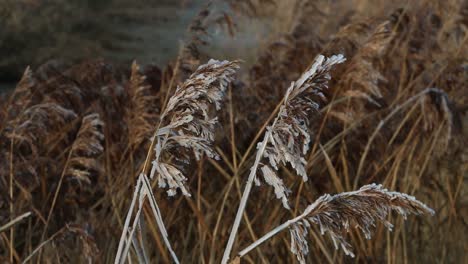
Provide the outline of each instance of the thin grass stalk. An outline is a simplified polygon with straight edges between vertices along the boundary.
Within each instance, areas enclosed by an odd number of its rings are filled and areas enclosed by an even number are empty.
[[[122,258],[122,254],[126,234],[127,234],[130,221],[136,201],[137,194],[140,194],[142,186],[142,174],[140,174],[137,181],[137,185],[134,192],[131,205],[126,217],[124,228],[120,239],[118,248],[117,253],[115,259],[115,264],[120,263],[118,260]],[[145,175],[149,169],[149,165],[154,154],[153,150],[155,146],[157,137],[160,131],[161,122],[159,122],[152,138],[144,164],[142,170]],[[180,61],[179,56],[176,64],[175,72],[171,79],[168,90],[165,96],[163,103],[163,109],[165,109],[168,101],[170,97],[169,96],[178,69],[178,65]],[[141,211],[140,207],[135,217],[140,217]],[[160,120],[164,120],[163,119],[165,115],[165,111],[161,114]],[[169,248],[170,244],[165,245]],[[178,261],[177,256],[176,258],[176,264]],[[143,199],[147,198],[144,195]],[[164,240],[166,244],[166,239],[164,239]],[[126,256],[125,253],[123,256]],[[129,250],[125,250],[126,252]]]
[[[374,130],[367,143],[364,151],[359,163],[355,179],[354,178],[353,188],[356,189],[359,181],[364,164],[366,158],[369,151],[371,145],[377,134],[390,119],[402,109],[419,99],[423,96],[432,92],[436,93],[440,93],[440,90],[436,88],[426,88],[420,92],[406,100],[406,101],[399,105],[395,106],[393,110],[380,121],[375,130]]]
[[[64,233],[67,229],[68,228],[64,227],[58,231],[46,240],[41,243],[37,248],[35,248],[33,252],[25,258],[22,262],[22,264],[24,264],[28,262],[47,244],[51,241],[53,240],[60,235]]]
[[[254,249],[280,232],[284,230],[293,224],[297,222],[302,219],[304,216],[303,214],[293,219],[289,220],[278,226],[269,232],[253,243],[238,253],[239,258],[244,256]]]
[[[170,253],[174,263],[180,263],[177,256],[173,250],[170,242],[168,238],[168,234],[166,229],[158,206],[153,194],[151,185],[146,175],[140,174],[137,185],[141,184],[139,191],[134,193],[135,197],[140,194],[139,200],[139,204],[138,209],[136,214],[129,234],[127,238],[120,241],[125,241],[125,247],[123,248],[121,256],[127,256],[134,237],[134,233],[139,222],[144,204],[147,197],[149,198],[150,205],[158,227],[161,233],[164,242]],[[136,202],[136,198],[134,202],[131,207],[132,211],[129,210],[130,218],[132,214],[134,205]],[[124,258],[119,262],[115,263],[124,263]],[[128,231],[129,223],[124,227],[127,227],[127,233]],[[125,233],[121,234],[124,235]],[[120,249],[120,243],[119,246]]]
[[[229,239],[227,244],[223,255],[222,264],[226,264],[230,257],[230,253],[232,250],[233,244],[235,240],[242,217],[244,211],[250,194],[259,164],[264,152],[268,142],[267,138],[268,139],[271,135],[271,130],[265,134],[263,142],[258,151],[255,160],[254,164],[251,169],[239,206],[237,211],[235,220],[230,234]],[[273,123],[275,124],[278,119],[278,116]]]
[[[132,240],[132,244],[135,249],[136,254],[138,259],[138,263],[149,263],[145,257],[145,255],[143,251],[139,245],[139,244],[136,237],[133,237]]]
[[[278,164],[281,163],[285,165],[289,163],[302,178],[305,182],[307,179],[305,169],[306,162],[303,156],[309,151],[310,136],[310,132],[308,128],[308,114],[312,111],[318,111],[320,106],[318,102],[324,100],[323,90],[328,88],[329,72],[334,65],[341,63],[345,61],[343,55],[337,55],[326,59],[323,55],[318,55],[314,62],[301,76],[296,82],[292,82],[285,94],[276,117],[271,126],[268,127],[262,142],[258,143],[255,161],[251,169],[237,212],[234,222],[222,259],[222,264],[226,264],[229,260],[230,255],[246,205],[254,180],[259,186],[260,182],[256,177],[261,161],[265,158],[267,160],[261,169],[266,182],[275,188],[275,193],[277,198],[282,200],[283,206],[287,209],[289,209],[287,198],[289,192],[281,179],[275,173],[278,169]]]
[[[412,214],[418,215],[425,213],[434,215],[434,211],[423,203],[417,200],[413,197],[399,192],[393,192],[383,189],[381,185],[372,184],[361,187],[358,191],[339,193],[332,196],[327,194],[320,197],[313,203],[306,208],[302,214],[278,226],[238,253],[238,257],[244,256],[254,249],[280,232],[290,227],[291,235],[291,250],[297,257],[301,263],[305,263],[304,255],[308,253],[308,248],[306,240],[307,230],[313,224],[319,225],[321,234],[329,233],[337,250],[340,246],[348,256],[355,257],[351,251],[351,247],[345,240],[342,234],[342,230],[348,232],[351,227],[360,229],[368,240],[371,238],[371,228],[376,226],[376,222],[382,222],[390,232],[394,226],[386,219],[391,211],[395,211],[406,219],[407,215]]]
[[[122,255],[123,257],[128,256],[129,249],[132,244],[133,237],[140,218],[143,207],[143,205],[147,195],[147,191],[145,187],[143,185],[143,179],[141,174],[140,173],[139,180],[140,180],[142,185],[140,191],[136,194],[139,195],[138,209],[131,226],[129,232],[130,232],[128,236],[124,239],[125,243],[125,247],[123,249]],[[167,234],[161,230],[161,234],[163,237]],[[119,261],[119,263],[124,263],[124,258]],[[165,245],[169,248],[170,245]],[[164,229],[165,231],[165,226]],[[116,260],[117,262],[117,257]]]
[[[16,224],[22,221],[27,218],[31,215],[31,212],[27,212],[15,218],[2,226],[0,226],[0,233],[12,227]]]
[[[124,256],[127,256],[129,245],[128,241],[133,234],[136,225],[137,219],[139,219],[142,210],[142,206],[139,206],[138,210],[135,216],[135,219],[132,225],[132,230],[130,231],[129,238],[126,238],[131,219],[133,214],[133,210],[135,206],[138,195],[142,195],[141,193],[143,180],[142,175],[148,171],[152,156],[154,154],[153,149],[156,143],[156,139],[159,134],[159,130],[161,123],[158,123],[157,129],[156,129],[152,138],[150,146],[142,169],[143,173],[139,175],[135,189],[130,207],[126,217],[124,228],[120,239],[118,248],[114,263],[124,263]],[[143,194],[141,203],[144,203],[147,194]],[[166,243],[166,239],[163,239],[169,249],[171,245]],[[160,119],[162,120],[164,117],[164,112]],[[175,262],[178,263],[177,256]],[[126,252],[123,254],[121,253]]]
[[[64,177],[65,177],[68,165],[72,156],[72,150],[70,150],[66,161],[59,180],[52,202],[52,204],[47,217],[44,229],[41,236],[41,241],[44,239],[52,216],[53,211],[55,207],[57,200],[59,194],[62,186]],[[40,259],[42,251],[40,249],[39,254],[39,259]]]
[[[190,148],[198,159],[204,154],[210,157],[218,157],[210,145],[214,139],[214,125],[218,119],[209,117],[209,107],[215,106],[218,111],[226,88],[238,67],[238,61],[232,62],[211,60],[206,64],[201,66],[177,89],[175,93],[168,101],[160,117],[160,121],[154,135],[141,173],[138,180],[142,182],[143,187],[135,190],[139,198],[139,205],[128,238],[126,238],[133,210],[129,212],[118,249],[115,263],[122,263],[123,257],[127,256],[136,227],[139,222],[144,203],[148,194],[153,213],[166,245],[175,263],[180,263],[169,242],[168,235],[163,223],[161,215],[146,175],[152,162],[150,177],[156,180],[161,188],[169,187],[168,196],[176,195],[179,188],[185,196],[191,196],[185,186],[186,178],[176,166],[164,162],[163,155],[178,147]],[[168,121],[165,127],[161,127],[163,121]],[[165,120],[169,115],[171,119]],[[188,159],[183,162],[188,163]]]
[[[114,263],[116,264],[121,262],[119,260],[121,259],[123,247],[126,240],[125,238],[128,231],[128,227],[129,227],[132,214],[136,203],[137,195],[139,194],[142,187],[141,184],[142,186],[141,178],[139,177],[136,184],[135,190],[133,194],[132,200],[126,217],[124,226],[119,243]]]
[[[146,251],[145,245],[146,245],[144,238],[144,237],[141,232],[142,228],[142,226],[141,221],[138,227],[139,232],[140,231],[137,237],[137,240],[136,240],[141,246],[142,254],[145,261],[145,263],[149,263],[149,260],[148,255]]]
[[[168,234],[164,224],[163,221],[161,213],[156,201],[151,185],[148,179],[145,174],[145,177],[143,178],[144,182],[144,186],[149,195],[149,200],[151,208],[157,223],[158,227],[163,234],[163,238],[173,259],[176,263],[179,263],[178,260],[177,256],[172,248],[170,243],[168,239]]]
[[[211,248],[213,249],[215,248],[215,244],[217,240],[217,236],[219,228],[224,211],[227,199],[232,188],[234,184],[234,176],[229,182],[224,192],[224,194],[217,218],[215,226],[213,233],[213,237],[211,245]],[[215,254],[214,250],[212,250],[210,256],[209,263],[213,263],[214,262]]]
[[[14,209],[13,198],[14,194],[13,185],[14,178],[13,167],[13,149],[14,143],[13,139],[11,139],[10,144],[10,164],[9,187],[10,205],[9,203],[10,211],[11,221],[13,221]],[[10,252],[10,262],[13,263],[14,241],[14,228],[10,228],[10,246],[9,248]]]

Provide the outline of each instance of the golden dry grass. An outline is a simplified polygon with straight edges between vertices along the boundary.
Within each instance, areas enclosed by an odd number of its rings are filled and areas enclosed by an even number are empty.
[[[324,91],[327,102],[309,121],[314,136],[306,157],[308,182],[299,181],[292,167],[280,166],[278,171],[286,187],[292,191],[289,200],[292,210],[285,210],[270,186],[253,187],[233,250],[236,253],[285,221],[298,216],[321,195],[357,190],[360,186],[376,182],[388,189],[411,194],[435,210],[434,217],[410,217],[404,222],[400,216],[393,215],[394,231],[390,232],[382,225],[377,225],[372,240],[367,240],[359,231],[350,231],[345,238],[353,247],[354,259],[335,249],[330,239],[313,226],[308,232],[309,246],[308,263],[463,263],[466,259],[467,237],[467,134],[468,60],[467,30],[468,5],[462,1],[356,1],[355,6],[345,1],[290,2],[294,9],[291,17],[271,21],[288,21],[289,29],[260,50],[256,63],[240,65],[243,69],[227,90],[226,101],[220,111],[214,146],[221,159],[194,159],[185,167],[186,185],[192,196],[167,197],[166,192],[154,183],[153,189],[173,248],[182,263],[218,263],[221,259],[249,170],[254,161],[256,146],[266,127],[275,116],[287,88],[313,61],[316,55],[344,54],[347,60],[333,71],[328,91]],[[27,69],[15,90],[1,98],[0,131],[0,262],[22,262],[30,256],[33,262],[113,262],[138,174],[142,171],[152,135],[156,129],[162,109],[175,90],[196,68],[210,57],[207,41],[211,5],[193,21],[189,31],[191,35],[177,59],[162,70],[152,66],[115,66],[103,60],[91,60],[70,66],[47,64],[37,69]],[[280,233],[240,259],[241,263],[289,263],[297,260],[290,250],[288,233]],[[142,208],[143,225],[141,241],[151,262],[169,263],[171,258],[160,235],[149,204]],[[254,11],[277,1],[245,1],[234,9]],[[215,22],[229,25],[237,19],[246,19],[239,12]],[[249,12],[250,19],[268,15],[261,12]],[[131,251],[132,261],[138,261],[135,252]]]

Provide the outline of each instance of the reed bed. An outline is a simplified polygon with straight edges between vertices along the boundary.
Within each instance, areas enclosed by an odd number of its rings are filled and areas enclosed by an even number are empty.
[[[27,68],[14,90],[0,98],[0,262],[55,262],[230,263],[442,263],[462,263],[466,261],[467,205],[466,185],[467,155],[467,27],[468,5],[462,1],[355,1],[244,1],[226,1],[229,11],[221,11],[208,3],[194,18],[178,57],[163,69],[150,65],[116,65],[101,59],[70,65],[47,63],[37,68]],[[255,63],[232,60],[229,54],[219,60],[210,60],[210,36],[220,27],[236,36],[236,21],[267,18],[287,28],[273,35],[268,44],[259,48]],[[280,15],[277,6],[291,6],[288,15]]]

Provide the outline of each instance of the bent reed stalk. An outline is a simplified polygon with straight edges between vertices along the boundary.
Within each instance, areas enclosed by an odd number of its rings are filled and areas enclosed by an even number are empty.
[[[343,231],[349,232],[351,226],[361,230],[367,239],[371,239],[371,233],[370,229],[376,226],[376,222],[382,222],[390,232],[394,226],[386,220],[391,211],[395,211],[406,219],[408,214],[413,214],[417,215],[425,213],[434,215],[434,211],[423,203],[415,199],[415,197],[402,193],[389,191],[376,184],[362,186],[358,191],[340,193],[332,196],[328,194],[323,195],[305,209],[303,213],[297,217],[287,221],[266,234],[246,248],[239,252],[238,256],[242,257],[261,244],[285,229],[289,228],[291,235],[291,250],[301,264],[305,264],[305,256],[309,251],[307,241],[307,228],[311,228],[311,224],[315,224],[319,225],[321,236],[328,232],[337,250],[340,246],[344,250],[345,254],[354,257],[351,246],[343,237]]]
[[[331,78],[329,73],[333,66],[345,61],[344,55],[335,55],[327,59],[320,54],[311,65],[296,82],[292,82],[286,93],[282,104],[276,117],[271,126],[268,127],[263,140],[257,146],[257,150],[255,161],[252,167],[241,199],[230,235],[222,259],[222,264],[228,263],[232,249],[249,196],[254,180],[259,186],[260,182],[256,176],[261,162],[263,158],[268,158],[266,164],[261,168],[264,178],[267,183],[275,188],[275,193],[277,198],[282,200],[283,206],[288,209],[287,198],[289,192],[282,181],[273,170],[278,170],[278,163],[286,164],[289,163],[304,180],[307,181],[307,176],[305,170],[306,161],[303,157],[309,149],[310,137],[310,132],[308,128],[308,114],[312,111],[317,111],[320,106],[317,101],[324,100],[326,96],[321,92],[328,87],[328,82]]]
[[[167,193],[170,197],[176,195],[178,188],[186,196],[191,196],[185,184],[187,179],[184,175],[181,168],[178,168],[175,162],[186,164],[190,161],[187,150],[191,150],[198,161],[204,154],[211,158],[219,158],[211,146],[214,140],[214,129],[217,122],[217,117],[211,117],[209,113],[214,108],[217,112],[221,107],[221,103],[228,85],[239,66],[237,61],[222,61],[210,60],[209,62],[199,67],[175,92],[169,100],[160,118],[160,122],[153,138],[144,166],[143,171],[139,176],[130,207],[126,219],[115,260],[115,263],[123,263],[127,257],[136,230],[140,231],[140,217],[146,197],[149,197],[151,208],[165,243],[175,263],[180,263],[170,244],[167,231],[162,220],[161,214],[152,190],[150,179],[155,179],[160,188],[168,188]],[[137,200],[138,202],[138,211],[130,227],[130,222]],[[149,179],[147,175],[148,168],[154,150],[154,158],[152,162]],[[165,163],[168,159],[172,159],[173,164]]]

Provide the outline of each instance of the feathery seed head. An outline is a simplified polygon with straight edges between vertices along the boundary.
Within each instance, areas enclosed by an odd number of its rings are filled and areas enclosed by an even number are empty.
[[[286,165],[288,162],[295,169],[296,173],[302,177],[307,182],[306,163],[304,156],[308,152],[311,139],[311,132],[309,128],[309,116],[310,112],[319,110],[319,102],[325,100],[323,92],[328,86],[328,81],[331,79],[330,74],[331,69],[337,64],[344,62],[345,58],[341,54],[326,58],[320,54],[308,70],[305,71],[301,77],[288,88],[276,119],[271,126],[267,127],[267,130],[264,141],[258,144],[258,149],[265,143],[266,145],[263,157],[267,159],[269,164],[261,168],[266,182],[274,187],[277,198],[282,199],[285,208],[290,208],[287,204],[287,197],[288,191],[284,185],[282,180],[276,175],[275,170],[278,170],[278,164]]]
[[[357,191],[341,193],[334,195],[326,194],[320,197],[313,203],[306,208],[303,214],[293,220],[295,222],[290,226],[291,242],[291,250],[297,257],[300,263],[305,263],[305,256],[308,252],[308,247],[306,239],[308,233],[307,229],[312,224],[317,224],[322,235],[328,232],[337,250],[340,246],[343,249],[346,255],[354,256],[351,246],[345,239],[343,234],[349,231],[350,227],[354,227],[359,228],[367,239],[371,238],[371,229],[376,226],[376,222],[382,222],[390,231],[394,226],[387,219],[388,214],[393,210],[405,218],[410,214],[418,215],[425,213],[434,214],[434,211],[423,203],[415,199],[415,197],[402,193],[389,191],[381,186],[383,185],[371,184],[362,187]]]
[[[171,155],[178,161],[184,163],[188,163],[188,157],[182,153],[180,147],[192,151],[196,159],[200,159],[204,155],[212,158],[219,159],[217,153],[213,150],[211,146],[214,140],[214,129],[217,122],[217,118],[212,116],[212,112],[221,109],[221,103],[228,85],[233,79],[234,74],[239,67],[239,62],[219,61],[211,60],[206,64],[202,65],[181,85],[176,89],[175,93],[169,100],[166,108],[161,116],[161,123],[162,125],[156,133],[155,158],[150,176],[152,179],[158,171],[158,178],[159,186],[165,188],[169,188],[168,195],[175,195],[177,188],[181,189],[183,194],[189,196],[190,194],[184,185],[187,179],[183,174],[181,170],[172,165],[165,163],[161,160],[163,153]]]
[[[99,171],[100,167],[97,158],[103,153],[104,149],[102,143],[104,139],[103,129],[104,123],[101,119],[99,114],[94,113],[84,116],[76,138],[72,146],[72,153],[66,173],[67,175],[76,180],[90,184],[91,182],[90,176],[93,171]]]

